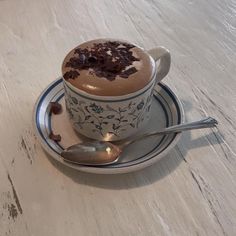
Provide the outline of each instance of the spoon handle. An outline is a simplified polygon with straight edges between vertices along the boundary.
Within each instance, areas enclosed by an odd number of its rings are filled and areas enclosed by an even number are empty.
[[[191,122],[177,125],[171,126],[159,131],[152,132],[147,134],[145,134],[138,136],[131,140],[128,140],[122,143],[121,142],[121,146],[125,146],[130,144],[141,139],[146,138],[152,136],[169,134],[170,133],[176,133],[188,130],[198,129],[205,128],[215,127],[218,123],[214,118],[210,117],[206,117],[198,121]]]
[[[182,124],[169,127],[165,128],[163,131],[159,131],[163,133],[178,132],[189,130],[196,129],[206,128],[215,127],[218,123],[214,118],[210,117],[206,117],[198,121],[191,122]],[[159,133],[158,131],[157,133]]]

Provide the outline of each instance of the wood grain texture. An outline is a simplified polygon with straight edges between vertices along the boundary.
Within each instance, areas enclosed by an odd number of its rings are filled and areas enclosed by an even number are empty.
[[[236,229],[236,113],[236,23],[235,19],[236,3],[232,0],[180,0],[176,1],[166,0],[142,0],[138,1],[112,0],[49,0],[32,1],[28,0],[0,0],[0,7],[0,168],[0,235],[34,236],[115,235],[235,235]],[[183,101],[187,121],[194,120],[206,115],[210,115],[218,119],[219,125],[217,129],[196,131],[184,133],[177,147],[165,158],[155,165],[137,173],[115,176],[98,176],[76,172],[51,161],[39,145],[32,129],[32,111],[35,100],[45,86],[59,76],[61,63],[66,52],[83,41],[100,37],[122,38],[136,43],[148,49],[158,45],[163,45],[171,51],[172,57],[171,71],[165,81]]]

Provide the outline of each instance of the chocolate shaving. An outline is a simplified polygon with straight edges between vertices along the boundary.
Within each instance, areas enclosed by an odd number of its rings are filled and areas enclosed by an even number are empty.
[[[54,114],[60,114],[62,111],[62,105],[57,102],[50,102],[50,112],[52,112]]]
[[[69,70],[71,71],[66,72],[63,76],[65,80],[74,79],[80,75],[78,71],[74,70]]]
[[[58,133],[58,135],[56,135],[51,131],[50,135],[49,133],[49,138],[56,142],[60,142],[61,141],[61,137]]]
[[[88,58],[88,62],[93,64],[97,62],[97,58],[94,56],[92,56]]]
[[[70,58],[69,62],[66,63],[66,67],[71,67],[75,69],[79,69],[80,67],[79,65],[84,63],[84,59],[85,60],[84,58],[83,60],[84,56],[83,54],[78,57],[80,58],[76,58],[74,57]]]
[[[79,72],[75,71],[76,70],[93,69],[94,73],[97,77],[104,77],[111,81],[115,79],[117,75],[123,78],[128,78],[132,74],[137,72],[137,69],[135,67],[125,70],[128,66],[132,65],[134,61],[139,61],[139,59],[134,56],[132,51],[129,51],[136,46],[128,43],[124,43],[116,41],[110,41],[103,43],[94,43],[92,47],[88,49],[87,47],[83,49],[78,47],[74,51],[74,57],[70,58],[68,62],[64,65],[69,68],[76,69],[65,73],[64,76],[65,79],[74,79],[79,76]]]
[[[132,67],[124,71],[120,74],[120,77],[125,78],[127,78],[132,74],[137,72],[137,69],[134,67]]]

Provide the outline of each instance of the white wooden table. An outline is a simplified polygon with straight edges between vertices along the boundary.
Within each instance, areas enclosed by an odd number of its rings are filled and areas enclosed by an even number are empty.
[[[117,235],[236,235],[236,106],[236,16],[236,4],[234,0],[174,0],[118,0],[0,0],[0,235],[34,236]],[[167,47],[172,53],[172,69],[165,81],[179,96],[183,104],[187,121],[192,121],[207,115],[215,117],[219,122],[218,128],[213,130],[201,130],[184,133],[180,142],[168,156],[153,166],[136,173],[113,176],[98,176],[77,172],[58,164],[47,157],[38,142],[32,128],[32,111],[36,98],[49,83],[59,76],[62,59],[69,50],[83,41],[100,37],[122,38],[134,42],[147,49],[159,45]]]

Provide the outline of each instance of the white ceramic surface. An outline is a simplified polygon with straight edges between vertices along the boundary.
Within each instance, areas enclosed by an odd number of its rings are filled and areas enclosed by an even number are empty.
[[[64,92],[62,79],[58,79],[48,86],[43,92],[39,98],[35,106],[34,119],[35,128],[43,148],[56,160],[72,168],[82,171],[101,174],[115,174],[136,171],[151,165],[166,155],[175,145],[179,139],[180,134],[170,134],[163,136],[148,138],[135,143],[127,147],[122,154],[120,160],[116,163],[111,165],[99,167],[86,166],[71,164],[63,161],[60,155],[61,150],[74,144],[82,142],[86,140],[85,136],[77,135],[71,126],[65,109],[64,98]],[[183,121],[183,113],[181,105],[178,99],[168,87],[163,84],[158,84],[154,90],[153,103],[150,113],[150,120],[146,126],[138,132],[142,133],[160,129],[164,127],[178,124]],[[62,104],[63,108],[62,114],[56,115],[50,114],[48,106],[51,101],[56,101]],[[60,134],[62,137],[61,143],[57,143],[47,137],[52,130],[54,134]]]

